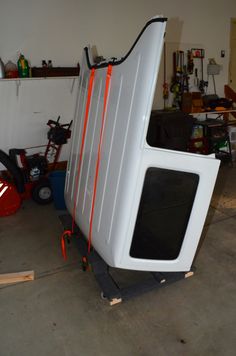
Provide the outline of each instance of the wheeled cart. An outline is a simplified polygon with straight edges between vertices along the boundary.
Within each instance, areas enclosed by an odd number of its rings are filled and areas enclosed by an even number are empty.
[[[119,269],[112,269],[101,257],[94,249],[88,254],[87,241],[82,235],[78,227],[75,225],[74,233],[70,238],[77,248],[81,257],[81,262],[83,270],[86,271],[87,269],[92,270],[94,276],[101,290],[101,297],[107,300],[111,306],[112,306],[126,300],[150,291],[154,289],[158,289],[176,282],[190,277],[194,275],[195,268],[193,267],[188,272],[146,272],[142,273],[142,277],[136,278],[135,282],[132,281],[124,287],[120,286],[119,281],[118,283],[119,275],[123,272]],[[59,217],[65,231],[69,230],[72,223],[72,217],[68,214],[58,216]],[[133,277],[138,272],[132,272]]]

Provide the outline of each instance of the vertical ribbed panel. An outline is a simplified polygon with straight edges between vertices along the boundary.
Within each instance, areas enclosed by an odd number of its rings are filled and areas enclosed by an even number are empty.
[[[190,268],[199,240],[209,204],[215,181],[219,164],[213,157],[206,157],[192,154],[149,147],[146,142],[146,137],[160,62],[165,28],[165,21],[161,18],[153,18],[145,27],[132,49],[124,59],[113,66],[108,99],[105,125],[102,145],[93,223],[92,238],[92,244],[96,250],[109,265],[116,267],[140,270],[159,271],[184,271]],[[179,255],[176,259],[171,261],[149,258],[137,258],[129,256],[146,172],[151,167],[169,171],[188,172],[200,179],[193,204],[188,213],[185,233],[180,239],[182,243]],[[101,67],[96,70],[89,114],[87,130],[79,182],[77,192],[75,183],[77,175],[86,100],[88,93],[89,68],[85,55],[81,68],[83,73],[79,85],[78,102],[74,126],[72,150],[68,167],[65,197],[68,210],[72,215],[74,199],[77,199],[75,221],[87,239],[89,232],[92,199],[94,187],[94,180],[103,109],[107,67]],[[163,187],[168,193],[168,186]],[[159,218],[157,213],[154,220]]]

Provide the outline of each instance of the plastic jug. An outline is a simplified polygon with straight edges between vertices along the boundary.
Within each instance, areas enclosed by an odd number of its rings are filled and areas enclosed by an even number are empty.
[[[8,78],[17,78],[18,76],[18,70],[16,64],[12,63],[14,62],[8,61],[5,66],[5,77]]]

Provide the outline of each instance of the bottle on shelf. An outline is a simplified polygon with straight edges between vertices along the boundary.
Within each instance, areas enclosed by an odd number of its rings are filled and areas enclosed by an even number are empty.
[[[5,77],[8,78],[17,78],[18,76],[18,72],[17,65],[11,61],[8,61],[5,66]]]
[[[24,55],[21,54],[19,58],[17,63],[18,67],[18,71],[20,79],[21,78],[25,78],[29,77],[29,66],[28,62],[25,58]]]
[[[42,60],[42,66],[43,68],[47,68],[48,66],[46,60]]]

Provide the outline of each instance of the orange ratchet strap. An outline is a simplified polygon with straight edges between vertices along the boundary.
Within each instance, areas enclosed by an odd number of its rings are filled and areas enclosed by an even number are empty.
[[[62,255],[65,261],[67,258],[66,247],[66,243],[65,239],[71,237],[72,233],[72,231],[70,230],[65,230],[61,236],[61,247]]]
[[[78,164],[76,180],[75,185],[75,190],[74,201],[72,219],[72,226],[71,230],[68,230],[64,231],[61,237],[61,248],[63,257],[66,261],[67,257],[66,250],[66,244],[65,240],[66,238],[70,238],[71,236],[74,232],[75,225],[76,205],[78,190],[79,181],[80,175],[83,156],[85,140],[87,131],[87,129],[89,114],[91,99],[93,89],[95,73],[95,69],[93,68],[90,73],[90,75],[88,87],[87,99],[85,111],[83,127],[82,132],[82,138],[80,150],[79,155],[79,160]]]
[[[103,106],[102,119],[100,133],[98,149],[97,156],[96,167],[94,181],[93,193],[92,200],[92,204],[90,216],[89,236],[88,237],[88,253],[90,253],[92,242],[92,231],[93,225],[94,211],[96,198],[97,186],[100,165],[101,155],[101,151],[103,139],[104,130],[105,126],[106,118],[107,104],[110,86],[111,77],[112,71],[112,66],[113,65],[109,64],[107,70],[106,81],[105,85],[104,100]]]

